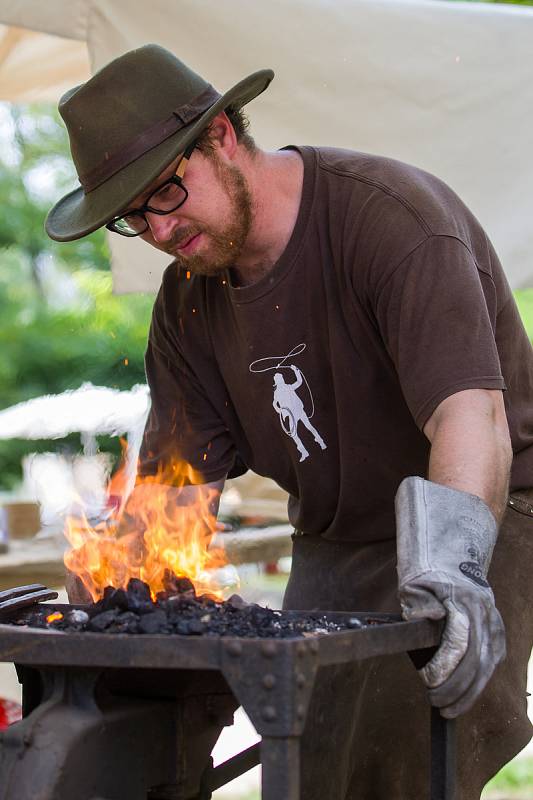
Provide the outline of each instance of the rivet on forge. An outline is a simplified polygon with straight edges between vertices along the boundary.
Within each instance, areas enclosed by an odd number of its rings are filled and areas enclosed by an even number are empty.
[[[242,652],[242,646],[240,642],[236,641],[228,642],[227,648],[227,652],[232,656],[237,657],[241,656]]]
[[[276,684],[276,679],[274,675],[270,673],[266,673],[268,674],[265,674],[262,681],[263,685],[266,689],[270,690],[274,688]]]
[[[263,655],[268,658],[271,658],[275,656],[277,652],[277,647],[275,643],[276,642],[268,641],[261,644],[261,651]]]
[[[262,710],[262,716],[264,720],[268,722],[274,722],[277,718],[277,714],[276,709],[272,706],[265,706]]]

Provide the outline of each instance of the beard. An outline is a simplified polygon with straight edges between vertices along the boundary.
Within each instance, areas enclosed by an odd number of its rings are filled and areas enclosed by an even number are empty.
[[[214,152],[208,155],[213,161],[220,182],[230,202],[230,215],[231,222],[223,227],[190,225],[177,231],[165,245],[164,250],[174,257],[177,266],[199,275],[214,276],[232,267],[242,252],[253,222],[252,197],[246,180],[239,167],[223,164]],[[209,251],[204,254],[200,253],[187,256],[176,252],[178,246],[190,239],[200,232],[210,241]]]

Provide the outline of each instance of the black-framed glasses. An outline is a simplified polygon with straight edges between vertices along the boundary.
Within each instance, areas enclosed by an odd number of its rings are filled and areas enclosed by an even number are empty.
[[[195,146],[193,143],[185,151],[177,166],[175,174],[168,179],[153,191],[141,207],[134,209],[112,219],[105,227],[111,231],[127,237],[135,237],[149,230],[149,224],[145,216],[146,212],[162,215],[168,214],[176,210],[184,204],[188,196],[188,192],[183,183],[183,177],[187,164]]]

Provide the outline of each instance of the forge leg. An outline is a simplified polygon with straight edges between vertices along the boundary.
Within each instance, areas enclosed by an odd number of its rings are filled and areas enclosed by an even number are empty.
[[[261,736],[262,800],[300,800],[300,745],[318,667],[318,641],[296,640],[288,648],[277,641],[263,641],[259,648],[252,642],[231,640],[224,644],[222,651],[222,671],[234,695],[244,708],[257,732]]]
[[[278,738],[263,736],[261,744],[262,786],[262,800],[300,800],[300,736]]]
[[[440,715],[439,708],[431,707],[431,789],[430,800],[455,800],[456,776],[456,752],[455,719],[446,719]]]
[[[112,697],[101,705],[94,698],[99,671],[63,668],[51,671],[43,670],[43,700],[24,719],[8,728],[0,737],[0,800],[90,800],[97,797],[109,800],[145,800],[148,789],[155,784],[175,782],[177,767],[176,739],[177,723],[177,703]]]

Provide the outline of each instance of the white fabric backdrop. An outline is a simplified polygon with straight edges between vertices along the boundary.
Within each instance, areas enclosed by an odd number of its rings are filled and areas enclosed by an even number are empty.
[[[44,100],[56,101],[69,88],[86,80],[90,75],[88,52],[86,43],[14,27],[0,26],[0,100],[23,103]]]
[[[272,67],[277,75],[269,90],[249,106],[253,131],[259,143],[269,149],[292,143],[337,145],[391,156],[419,165],[447,181],[476,213],[495,244],[513,288],[533,285],[533,161],[530,150],[533,139],[533,9],[431,0],[290,0],[269,0],[268,4],[243,0],[152,0],[149,4],[113,0],[0,0],[0,22],[55,34],[65,38],[87,43],[92,69],[96,69],[121,52],[153,40],[170,48],[222,91],[256,68]],[[112,238],[116,292],[156,289],[166,259],[141,243]],[[0,43],[0,98],[6,97],[4,71],[14,57],[14,49],[3,64]],[[43,62],[34,58],[33,66],[42,77]],[[28,65],[28,86],[34,80]],[[79,71],[70,82],[77,83]]]

